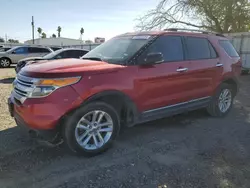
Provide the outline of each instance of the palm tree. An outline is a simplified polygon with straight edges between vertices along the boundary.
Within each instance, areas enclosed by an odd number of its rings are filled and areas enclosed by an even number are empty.
[[[46,33],[43,32],[41,35],[43,36],[40,38],[46,38]]]
[[[56,34],[53,33],[52,36],[52,38],[56,38]]]
[[[42,28],[38,27],[37,30],[38,34],[39,32],[39,37],[41,37],[42,32]]]
[[[84,32],[84,29],[82,27],[80,30],[81,39],[82,41],[82,36]]]
[[[60,35],[61,31],[62,30],[60,26],[59,25],[57,29],[58,35],[58,37],[62,36]]]

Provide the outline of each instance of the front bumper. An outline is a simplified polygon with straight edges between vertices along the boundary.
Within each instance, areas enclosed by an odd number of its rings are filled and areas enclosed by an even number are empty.
[[[47,135],[49,134],[51,138],[56,135],[61,130],[58,130],[58,125],[63,122],[59,122],[66,113],[77,107],[81,104],[82,100],[71,86],[67,86],[59,89],[48,96],[47,97],[39,98],[26,99],[23,103],[19,102],[15,97],[15,92],[13,91],[8,101],[9,110],[10,114],[14,118],[17,123],[17,125],[22,127],[28,131],[28,132],[33,131],[37,132],[42,135]]]

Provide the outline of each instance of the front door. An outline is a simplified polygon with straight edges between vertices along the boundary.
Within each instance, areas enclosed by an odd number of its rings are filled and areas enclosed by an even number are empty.
[[[25,58],[28,57],[28,48],[26,47],[19,47],[17,48],[13,51],[12,51],[10,56],[12,61],[12,63],[16,63],[20,60]]]
[[[137,79],[135,83],[136,90],[139,103],[139,109],[141,112],[156,109],[181,103],[191,100],[190,93],[190,77],[193,77],[189,72],[190,64],[187,60],[185,62],[183,46],[182,37],[178,36],[161,36],[153,43],[149,47],[138,59],[138,75]],[[143,61],[148,53],[153,53],[155,52],[160,52],[163,54],[164,62],[160,64],[148,65],[143,65]]]

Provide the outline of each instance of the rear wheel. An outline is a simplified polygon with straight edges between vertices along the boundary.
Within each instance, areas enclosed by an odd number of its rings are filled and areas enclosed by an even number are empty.
[[[218,89],[216,93],[211,102],[207,108],[208,113],[213,116],[218,117],[222,117],[226,115],[230,110],[232,107],[234,97],[233,92],[231,85],[224,83],[218,88]]]
[[[6,68],[10,67],[11,63],[11,61],[7,58],[1,58],[0,61],[0,65],[2,68]]]
[[[120,128],[119,118],[114,108],[106,103],[100,102],[94,102],[80,108],[73,112],[67,120],[64,129],[64,140],[69,149],[75,153],[81,154],[87,156],[91,156],[96,155],[105,151],[112,146],[112,144],[119,132]]]

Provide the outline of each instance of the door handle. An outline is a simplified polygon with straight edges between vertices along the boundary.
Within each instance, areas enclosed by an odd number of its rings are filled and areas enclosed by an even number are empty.
[[[179,68],[175,71],[180,72],[184,72],[188,70],[188,68]]]
[[[218,63],[217,62],[216,67],[222,67],[224,65],[220,63]]]

